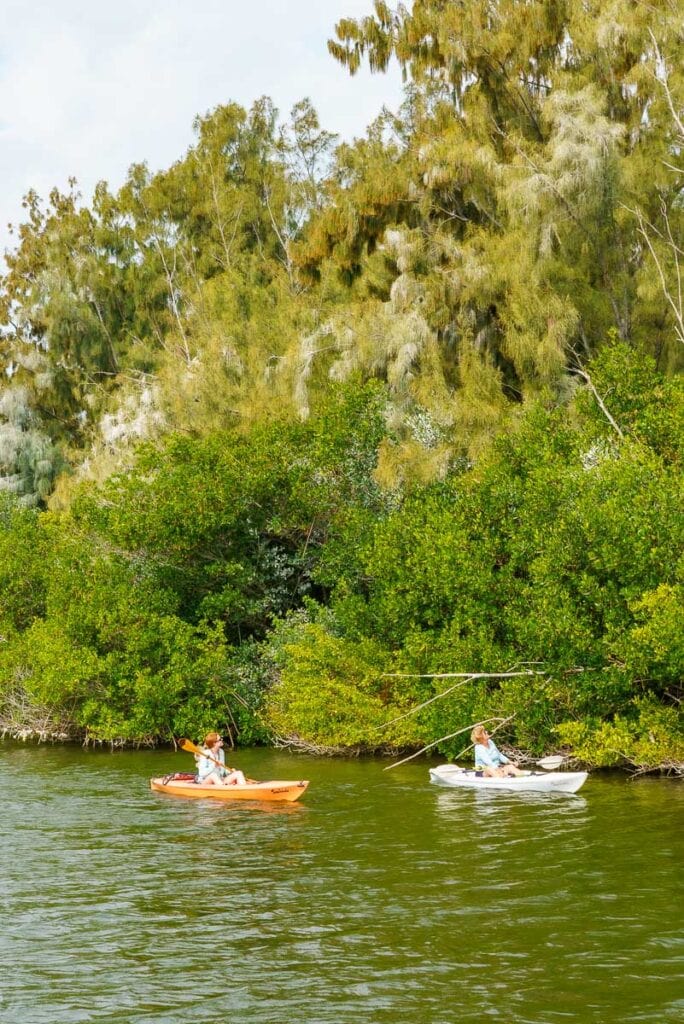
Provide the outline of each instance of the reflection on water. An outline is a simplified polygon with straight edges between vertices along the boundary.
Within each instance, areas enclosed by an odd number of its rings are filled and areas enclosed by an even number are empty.
[[[149,792],[148,779],[181,763],[170,752],[107,753],[0,746],[4,836],[0,866],[0,893],[4,925],[1,935],[0,1019],[28,1024],[74,1024],[81,1021],[173,1024],[204,1019],[220,1022],[431,1024],[464,1024],[496,1017],[504,1024],[671,1022],[683,1020],[684,930],[674,911],[681,903],[681,830],[684,788],[674,782],[591,777],[581,795],[482,793],[429,786],[426,767],[413,764],[384,774],[380,762],[315,760],[258,750],[240,752],[239,766],[255,777],[312,779],[302,803],[268,805],[182,799]]]
[[[437,788],[437,808],[449,816],[468,805],[474,814],[488,815],[500,818],[509,811],[517,818],[521,805],[535,805],[547,809],[554,818],[567,813],[573,816],[579,807],[586,807],[586,798],[582,795],[532,791],[517,793],[511,793],[505,790],[474,790]]]

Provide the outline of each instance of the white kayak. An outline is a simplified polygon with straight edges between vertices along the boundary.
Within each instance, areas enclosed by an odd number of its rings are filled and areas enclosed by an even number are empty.
[[[484,790],[505,790],[511,792],[526,792],[533,791],[571,793],[577,792],[588,778],[588,772],[529,772],[521,776],[495,777],[487,777],[471,769],[467,769],[451,764],[445,764],[429,770],[430,780],[434,784],[447,787],[457,787]]]

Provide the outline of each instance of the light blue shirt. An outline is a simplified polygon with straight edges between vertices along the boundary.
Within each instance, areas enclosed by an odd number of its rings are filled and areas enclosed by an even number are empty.
[[[207,756],[201,755],[197,758],[197,771],[198,781],[201,782],[210,775],[215,774],[222,778],[226,773],[225,767],[220,767],[215,763],[215,759],[221,761],[222,765],[225,763],[225,755],[222,747],[218,752],[214,761]]]
[[[475,744],[474,750],[475,756],[475,768],[479,770],[486,767],[493,768],[497,768],[504,764],[510,763],[508,758],[499,751],[493,740],[489,739],[487,746],[480,744]]]

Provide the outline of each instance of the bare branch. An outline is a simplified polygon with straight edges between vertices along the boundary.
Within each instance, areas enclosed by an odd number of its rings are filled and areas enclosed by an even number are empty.
[[[640,210],[632,211],[636,214],[639,224],[639,232],[645,240],[660,277],[662,291],[673,312],[675,319],[675,332],[680,342],[684,343],[684,308],[682,304],[682,286],[678,255],[680,251],[674,242],[668,244],[673,253],[677,283],[678,302],[672,297],[661,261],[652,242],[651,233],[664,237],[643,216]],[[669,239],[672,235],[666,208],[663,212]]]
[[[582,378],[585,382],[594,396],[599,406],[607,419],[620,438],[624,440],[624,434],[619,426],[610,413],[587,372],[579,367],[575,367],[570,370],[570,372]]]
[[[661,74],[653,72],[654,77],[663,89],[671,115],[681,138],[684,142],[684,122],[681,116],[676,109],[669,83],[669,77],[666,60],[663,56],[658,45],[656,38],[651,28],[649,26],[649,32],[654,48],[656,60],[656,66],[661,69]]]
[[[545,672],[530,670],[515,672],[510,671],[499,673],[429,673],[423,674],[401,673],[383,673],[381,677],[396,678],[462,678],[466,679],[489,678],[503,678],[532,675],[545,675]]]
[[[516,716],[512,715],[504,719],[497,717],[486,719],[479,723],[474,723],[451,734],[446,735],[423,747],[419,750],[405,758],[386,767],[382,770],[386,771],[403,764],[422,754],[436,746],[440,743],[464,733],[473,728],[475,724],[485,724],[491,722],[499,722],[500,724],[494,732],[513,719]]]
[[[470,682],[473,677],[469,677],[462,680],[405,713],[396,717],[389,721],[384,723],[379,727],[379,731],[416,713],[433,702],[445,696],[457,688]]]

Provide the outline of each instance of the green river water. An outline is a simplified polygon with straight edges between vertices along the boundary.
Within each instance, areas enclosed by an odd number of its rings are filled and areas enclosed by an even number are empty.
[[[577,796],[493,794],[441,789],[428,784],[426,761],[383,772],[385,761],[313,759],[269,750],[245,750],[230,758],[254,777],[312,780],[301,804],[260,806],[185,800],[154,794],[148,788],[149,776],[193,768],[190,756],[169,751],[108,753],[72,747],[0,745],[2,808],[0,1021],[4,1024],[74,1024],[95,1021],[169,1024],[210,1021],[219,1024],[357,1024],[463,1024],[493,1020],[506,1024],[677,1022],[684,1021],[684,924],[682,912],[682,835],[684,786],[676,781],[594,775]]]

